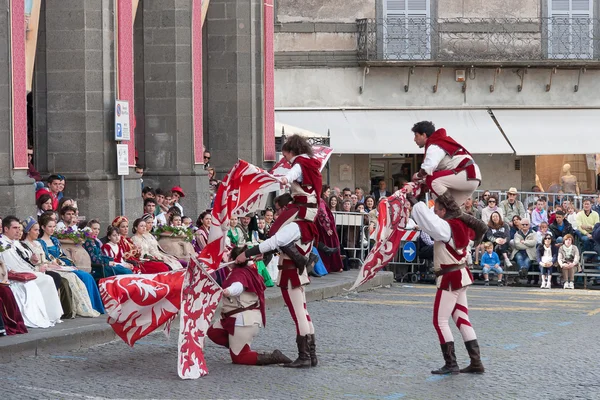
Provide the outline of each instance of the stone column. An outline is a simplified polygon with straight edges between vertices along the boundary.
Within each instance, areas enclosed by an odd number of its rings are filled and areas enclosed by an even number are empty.
[[[263,166],[262,142],[263,120],[263,90],[262,21],[262,0],[212,0],[208,9],[206,25],[207,35],[207,61],[205,71],[207,88],[205,102],[207,109],[208,147],[211,152],[211,164],[222,172],[227,171],[240,158],[259,166]]]
[[[33,180],[27,177],[26,170],[13,170],[12,125],[11,92],[10,84],[11,80],[11,64],[9,59],[11,34],[9,16],[7,12],[9,5],[9,0],[0,0],[0,9],[5,11],[0,13],[0,216],[15,215],[21,219],[35,213],[35,202]]]
[[[143,79],[144,98],[135,105],[144,119],[143,157],[146,170],[144,178],[145,185],[162,188],[167,190],[176,185],[182,187],[187,196],[181,201],[185,214],[194,219],[209,206],[208,179],[202,165],[194,164],[194,149],[192,121],[192,93],[191,10],[192,0],[153,0],[140,3],[138,14],[142,13],[143,35],[136,35],[136,60],[143,59],[143,67],[136,66],[136,88],[140,87]]]
[[[81,214],[89,218],[97,218],[106,223],[121,213],[119,179],[116,173],[116,151],[114,139],[114,61],[113,0],[84,0],[78,1],[46,0],[43,13],[45,42],[39,44],[45,46],[45,75],[47,99],[46,132],[37,132],[38,136],[46,134],[47,138],[46,154],[39,159],[46,159],[48,173],[61,173],[67,177],[65,195],[77,198]],[[126,214],[132,217],[138,215],[142,209],[139,179],[134,178],[133,174],[127,177],[125,190]]]

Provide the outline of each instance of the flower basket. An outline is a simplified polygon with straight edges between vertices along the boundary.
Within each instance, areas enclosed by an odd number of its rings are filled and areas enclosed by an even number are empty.
[[[165,237],[177,238],[179,240],[183,240],[191,243],[193,239],[193,232],[189,229],[182,227],[174,227],[159,225],[153,233],[158,240]]]
[[[190,242],[187,241],[185,236],[178,236],[160,235],[158,242],[160,246],[166,253],[175,257],[179,259],[188,259],[190,255],[195,253],[194,249]]]
[[[92,264],[91,259],[89,255],[86,250],[82,247],[80,243],[75,243],[69,239],[59,239],[62,248],[64,253],[71,259],[76,267],[81,270],[87,272],[91,273],[92,268]]]

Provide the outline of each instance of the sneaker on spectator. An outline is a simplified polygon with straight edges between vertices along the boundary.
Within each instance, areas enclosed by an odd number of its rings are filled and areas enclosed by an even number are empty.
[[[499,280],[498,279],[497,286],[500,287],[504,286],[504,285],[503,281]]]
[[[486,280],[484,284],[484,286],[489,286],[489,280]]]
[[[563,289],[570,289],[571,287],[570,288],[570,284],[569,282],[565,282],[563,286]]]
[[[569,287],[570,289],[574,289],[574,282],[569,282]]]
[[[507,257],[505,260],[505,264],[504,262],[506,268],[509,268],[513,266],[513,265],[509,259]]]

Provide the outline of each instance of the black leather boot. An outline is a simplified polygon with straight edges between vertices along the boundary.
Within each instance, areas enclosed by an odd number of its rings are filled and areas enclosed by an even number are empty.
[[[315,335],[310,333],[309,338],[309,351],[311,363],[311,367],[315,367],[318,365],[318,361],[316,353],[316,348]]]
[[[458,218],[463,222],[471,229],[475,232],[474,247],[478,246],[484,238],[488,230],[487,224],[481,220],[476,218],[469,214],[463,212]]]
[[[441,344],[441,348],[443,356],[445,361],[445,365],[439,369],[431,371],[432,374],[437,374],[441,375],[446,374],[459,374],[460,370],[456,360],[454,342],[448,342],[444,344]]]
[[[296,340],[298,349],[298,358],[291,363],[285,364],[282,366],[290,368],[307,368],[311,367],[311,361],[309,349],[309,335],[302,336],[298,335]]]
[[[312,252],[306,257],[300,254],[297,249],[295,245],[292,243],[285,246],[280,247],[280,250],[290,258],[295,264],[297,268],[300,275],[303,274],[306,269],[311,270],[315,267],[314,266],[318,260],[318,256]]]
[[[317,246],[317,250],[321,253],[328,256],[334,254],[334,253],[339,251],[339,247],[336,247],[334,248],[326,246],[324,243],[320,242],[319,242]]]
[[[283,364],[288,364],[292,362],[292,360],[283,354],[280,350],[276,349],[271,353],[258,353],[258,356],[256,365],[260,365]]]
[[[469,366],[460,370],[461,373],[472,373],[481,374],[485,372],[485,370],[480,357],[480,349],[477,340],[470,340],[472,341],[465,342],[465,346],[468,352],[471,362]]]

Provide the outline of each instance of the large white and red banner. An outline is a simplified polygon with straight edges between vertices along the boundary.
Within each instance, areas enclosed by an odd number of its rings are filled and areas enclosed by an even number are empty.
[[[230,225],[229,223],[231,216],[244,216],[249,213],[264,209],[269,193],[280,189],[280,182],[276,177],[264,170],[242,160],[239,160],[226,176],[219,187],[215,198],[212,213],[212,223],[209,233],[208,242],[199,256],[200,261],[204,262],[209,270],[217,269],[225,252],[225,238]]]
[[[180,317],[180,329],[178,343],[178,374],[183,379],[194,379],[208,374],[208,369],[205,362],[203,350],[207,332],[222,295],[222,289],[211,277],[209,273],[199,264],[194,259],[190,265],[184,279],[182,293],[182,307]],[[193,273],[188,272],[193,269]]]
[[[165,273],[137,275],[132,274],[116,276],[104,279],[99,283],[100,292],[109,323],[117,335],[129,345],[133,346],[136,342],[176,316],[181,306],[181,290],[184,277],[184,270],[178,270]]]
[[[353,290],[371,279],[392,260],[398,249],[402,240],[406,237],[406,232],[405,228],[410,216],[410,204],[406,199],[406,194],[411,193],[416,197],[419,192],[419,188],[411,183],[407,183],[404,187],[397,191],[391,196],[382,200],[378,206],[378,223],[376,233],[376,243],[365,259],[359,271],[358,277],[353,285],[349,290]]]

